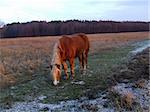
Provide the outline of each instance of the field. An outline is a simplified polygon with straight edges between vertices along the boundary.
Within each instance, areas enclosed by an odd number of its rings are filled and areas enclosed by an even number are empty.
[[[88,61],[88,69],[85,74],[80,74],[78,64],[78,60],[76,61],[75,78],[74,80],[68,79],[70,80],[63,80],[62,78],[60,85],[56,87],[52,86],[51,84],[50,69],[48,68],[51,58],[54,43],[55,43],[60,36],[56,36],[38,37],[34,38],[34,37],[23,38],[9,39],[1,39],[0,42],[0,86],[1,90],[0,95],[0,103],[1,107],[7,109],[12,107],[15,102],[24,102],[24,101],[28,102],[32,101],[41,96],[46,96],[39,102],[44,103],[57,103],[60,101],[65,101],[69,100],[78,99],[82,97],[86,97],[94,99],[97,96],[98,92],[102,92],[106,90],[106,89],[110,87],[110,80],[115,70],[119,69],[124,66],[124,65],[128,60],[127,55],[128,57],[129,52],[136,48],[135,43],[144,41],[148,40],[149,32],[134,32],[132,33],[120,33],[98,34],[88,34],[90,42],[90,51]]]

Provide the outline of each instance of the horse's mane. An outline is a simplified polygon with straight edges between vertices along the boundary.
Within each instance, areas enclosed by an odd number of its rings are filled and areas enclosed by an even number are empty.
[[[56,64],[61,65],[60,51],[59,47],[58,47],[60,43],[59,42],[59,41],[55,43],[53,50],[53,54],[51,64],[52,65]]]

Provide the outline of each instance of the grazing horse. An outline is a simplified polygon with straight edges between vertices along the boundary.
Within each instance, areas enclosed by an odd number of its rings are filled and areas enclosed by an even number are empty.
[[[65,74],[67,80],[69,77],[68,73],[68,69],[66,61],[69,61],[71,70],[70,68],[72,78],[74,78],[74,66],[75,58],[78,57],[80,65],[80,69],[82,70],[86,70],[87,66],[87,61],[89,49],[89,42],[88,37],[84,34],[78,34],[74,35],[68,36],[63,36],[55,43],[53,51],[53,55],[50,67],[51,67],[51,74],[53,78],[53,84],[56,85],[59,83],[61,75],[61,68],[63,67]]]

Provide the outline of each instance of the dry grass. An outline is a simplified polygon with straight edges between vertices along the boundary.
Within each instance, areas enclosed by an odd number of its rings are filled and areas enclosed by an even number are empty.
[[[5,87],[6,87],[13,84],[20,82],[22,82],[26,80],[26,78],[28,79],[32,79],[37,72],[44,67],[46,68],[47,65],[50,60],[50,50],[47,48],[33,48],[35,47],[27,48],[20,48],[20,47],[15,49],[7,48],[1,48],[1,58],[0,63],[1,65],[0,70],[0,74],[2,78],[1,78],[0,82],[0,87],[4,87],[2,86],[5,85]],[[8,78],[13,77],[9,82]],[[2,83],[3,83],[6,82],[6,84],[1,84]],[[22,79],[20,81],[20,78],[24,78]],[[12,81],[16,83],[11,83]]]
[[[109,92],[109,96],[111,100],[113,105],[116,107],[117,107],[118,110],[124,109],[128,110],[132,110],[134,106],[135,100],[136,97],[135,97],[133,93],[129,91],[125,91],[121,93],[117,90],[113,89],[112,88]]]
[[[135,96],[132,94],[134,93],[128,92],[125,94],[124,95],[121,99],[121,103],[123,104],[120,104],[126,108],[131,109],[132,109],[133,105],[133,104],[135,101]]]
[[[141,88],[145,88],[147,84],[147,81],[144,79],[139,79],[139,80],[135,82],[135,87]]]
[[[107,44],[109,44],[114,45],[112,46],[117,45],[118,45],[122,43],[127,43],[132,41],[136,41],[145,39],[150,35],[149,32],[135,32],[133,33],[117,33],[95,34],[88,34],[88,36],[92,46],[93,49],[93,47],[96,48],[93,46],[93,42],[94,44],[95,42],[102,47],[108,47],[111,46]],[[0,40],[0,47],[13,48],[15,49],[20,48],[29,48],[33,47],[38,48],[48,48],[46,47],[53,45],[51,44],[57,40],[57,39],[61,37],[62,36],[47,36],[43,37],[29,37],[10,39],[4,39]]]

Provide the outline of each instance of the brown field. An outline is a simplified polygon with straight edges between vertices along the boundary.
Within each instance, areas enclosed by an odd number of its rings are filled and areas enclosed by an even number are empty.
[[[96,49],[97,50],[98,48],[103,49],[119,45],[125,44],[129,42],[144,40],[144,39],[148,38],[149,34],[149,32],[134,32],[130,33],[115,33],[97,34],[89,34],[87,35],[89,38],[91,45],[91,52]],[[0,42],[0,46],[2,49],[6,48],[11,49],[15,49],[15,50],[19,48],[46,48],[50,47],[51,48],[56,40],[62,36],[46,36],[44,37],[25,37],[9,39],[1,39]]]

